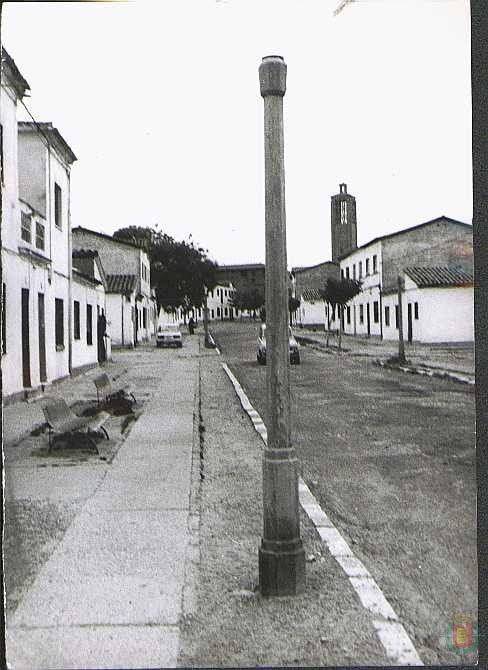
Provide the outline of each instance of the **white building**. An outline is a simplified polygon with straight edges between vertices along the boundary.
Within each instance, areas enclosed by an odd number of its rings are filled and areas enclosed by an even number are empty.
[[[110,328],[106,322],[106,302],[108,298],[106,294],[107,284],[104,270],[97,252],[93,250],[76,251],[72,252],[72,297],[73,301],[72,324],[72,373],[80,372],[103,362],[111,357],[111,345]]]
[[[69,375],[72,367],[71,330],[71,247],[69,204],[71,165],[77,158],[57,129],[50,123],[16,122],[16,106],[28,87],[9,55],[3,49],[2,54],[1,120],[2,132],[2,273],[3,302],[2,373],[4,401],[24,397],[30,392]]]
[[[149,340],[154,334],[157,317],[155,296],[150,284],[150,265],[147,252],[136,244],[81,227],[75,227],[73,231],[73,248],[77,250],[97,250],[107,277],[107,320],[111,331],[112,345],[130,347]]]
[[[356,240],[357,229],[355,197],[347,193],[347,185],[341,184],[339,193],[331,197],[332,261],[308,268],[294,269],[296,297],[301,300],[297,322],[306,325],[319,325],[321,308],[319,288],[325,288],[327,272],[334,279],[334,265],[338,266],[341,278],[360,281],[361,285],[360,293],[345,306],[341,327],[345,334],[398,340],[397,320],[395,316],[398,308],[398,277],[404,284],[402,303],[404,315],[405,341],[410,342],[457,342],[472,341],[474,336],[473,291],[473,251],[472,226],[445,216],[440,217],[403,230],[376,238],[358,248]],[[338,311],[334,313],[322,304],[324,326],[329,312],[331,330],[337,331],[340,325]],[[427,284],[427,275],[433,283]]]
[[[341,277],[360,280],[362,284],[360,293],[344,309],[343,330],[346,334],[372,336],[377,336],[384,339],[398,339],[397,319],[398,293],[398,276],[402,278],[404,289],[402,296],[404,335],[406,342],[461,342],[474,340],[472,227],[467,224],[443,216],[410,228],[377,238],[343,256],[340,260]],[[340,326],[337,313],[331,327],[336,329]]]

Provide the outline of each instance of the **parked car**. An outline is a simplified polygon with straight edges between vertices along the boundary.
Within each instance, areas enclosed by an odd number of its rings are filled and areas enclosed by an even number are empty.
[[[182,335],[178,324],[169,324],[164,326],[160,326],[156,334],[156,347],[174,346],[180,348],[182,347]]]
[[[257,360],[259,364],[266,365],[266,324],[261,324],[259,330],[258,337]],[[300,364],[300,352],[298,343],[295,338],[289,325],[289,342],[290,364]]]

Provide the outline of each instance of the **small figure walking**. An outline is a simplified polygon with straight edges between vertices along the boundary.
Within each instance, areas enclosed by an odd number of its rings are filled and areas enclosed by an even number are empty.
[[[195,326],[195,322],[193,318],[194,317],[190,317],[188,324],[189,334],[192,335],[194,334]]]

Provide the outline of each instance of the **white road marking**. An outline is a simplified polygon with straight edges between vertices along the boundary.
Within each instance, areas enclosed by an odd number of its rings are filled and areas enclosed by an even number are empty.
[[[374,615],[373,624],[377,635],[386,652],[387,657],[393,661],[396,666],[413,665],[420,666],[424,665],[405,629],[399,621],[397,615],[368,571],[361,561],[355,557],[350,547],[322,509],[306,484],[300,476],[298,484],[300,504],[314,525],[318,533],[327,546],[331,554],[344,571],[364,608]],[[252,406],[240,384],[227,365],[223,362],[222,366],[232,384],[243,408],[247,412],[263,442],[267,445],[267,433],[265,425],[260,416]]]

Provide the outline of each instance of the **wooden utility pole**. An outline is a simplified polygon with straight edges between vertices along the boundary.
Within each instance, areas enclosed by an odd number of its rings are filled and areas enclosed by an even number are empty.
[[[261,594],[267,596],[295,595],[304,589],[305,582],[305,556],[300,534],[297,458],[291,443],[288,314],[288,296],[284,174],[283,99],[286,88],[286,64],[281,56],[268,56],[263,59],[259,69],[260,89],[264,102],[266,268],[266,295],[267,393],[269,420],[267,427],[268,441],[263,458],[263,536],[259,552],[259,579]]]
[[[398,359],[400,363],[406,363],[405,355],[403,333],[403,320],[402,305],[402,301],[403,283],[402,278],[399,274],[398,279],[398,317],[399,339],[399,348]]]

